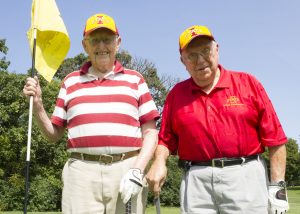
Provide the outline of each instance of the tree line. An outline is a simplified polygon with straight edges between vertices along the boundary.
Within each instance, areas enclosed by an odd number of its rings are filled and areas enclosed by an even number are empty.
[[[30,69],[27,74],[22,74],[9,71],[10,62],[5,58],[8,51],[5,39],[0,39],[0,153],[0,211],[22,210],[25,191],[25,165],[27,144],[28,114],[28,109],[29,105],[27,99],[23,96],[22,91],[25,81],[30,72]],[[68,157],[66,150],[66,134],[60,141],[55,144],[47,142],[40,132],[34,120],[33,121],[31,147],[30,176],[30,185],[28,211],[60,211],[61,207],[61,192],[62,186],[61,177],[61,173],[64,164]],[[155,65],[147,60],[138,58],[134,58],[126,51],[122,50],[117,54],[117,58],[125,67],[137,70],[143,75],[149,87],[151,93],[158,108],[161,113],[166,96],[170,89],[179,80],[169,76],[159,77]],[[85,54],[81,53],[72,58],[65,59],[55,76],[53,81],[47,83],[43,78],[39,78],[42,90],[44,107],[50,116],[54,108],[61,81],[68,73],[74,70],[78,70],[87,59]],[[168,206],[179,206],[179,190],[181,175],[181,171],[177,166],[177,157],[171,157],[168,161],[168,176],[163,188],[161,195],[161,203]],[[298,144],[295,139],[289,139],[287,146],[288,153],[286,179],[290,185],[300,185],[300,156]],[[153,199],[152,193],[150,193],[148,199],[148,203],[152,203]],[[264,155],[267,159],[267,151]],[[160,120],[157,125],[160,126]]]

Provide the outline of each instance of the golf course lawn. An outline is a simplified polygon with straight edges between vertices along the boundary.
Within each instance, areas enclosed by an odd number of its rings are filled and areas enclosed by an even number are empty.
[[[300,212],[300,186],[298,187],[289,188],[288,193],[288,194],[290,209],[288,213],[289,214],[299,214]],[[169,207],[161,207],[161,213],[164,214],[180,214],[180,210],[179,208]],[[156,211],[154,206],[148,206],[146,210],[146,214],[156,214]],[[59,214],[59,212],[28,212],[28,214],[36,214],[40,213],[47,214]],[[24,212],[4,212],[0,211],[1,214],[21,214]]]

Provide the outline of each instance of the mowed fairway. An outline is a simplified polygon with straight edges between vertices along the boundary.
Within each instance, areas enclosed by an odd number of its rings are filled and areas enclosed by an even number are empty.
[[[300,186],[297,187],[289,188],[288,192],[288,196],[289,200],[290,209],[288,213],[291,214],[300,214]]]
[[[288,214],[300,214],[300,187],[293,187],[288,190],[289,201],[290,207]],[[164,214],[180,214],[180,210],[179,208],[167,207],[161,207],[161,213]],[[154,206],[148,206],[146,210],[146,214],[156,214],[156,211]],[[58,212],[28,212],[28,214],[61,214]],[[0,211],[1,214],[21,214],[24,212],[2,212]]]

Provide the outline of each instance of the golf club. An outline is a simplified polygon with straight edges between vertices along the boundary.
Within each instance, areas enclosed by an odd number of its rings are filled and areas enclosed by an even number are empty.
[[[125,214],[131,214],[131,197],[127,203],[126,202],[125,209]]]
[[[154,203],[156,207],[156,212],[157,214],[161,214],[160,205],[160,197],[158,196],[154,198]]]

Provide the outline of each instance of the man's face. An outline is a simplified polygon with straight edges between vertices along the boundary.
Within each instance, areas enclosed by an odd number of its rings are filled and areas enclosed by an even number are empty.
[[[118,50],[121,40],[118,36],[111,31],[107,29],[103,28],[96,30],[91,33],[86,37],[83,39],[82,43],[85,50],[87,54],[88,54],[94,68],[95,68],[99,71],[104,73],[108,71],[111,71],[113,67],[115,59],[115,56]]]
[[[216,73],[218,69],[218,47],[217,43],[206,37],[198,37],[193,39],[189,45],[183,50],[181,56],[181,60],[186,67],[186,69],[189,73],[193,79],[196,84],[202,88],[205,88],[209,86],[213,83]]]

